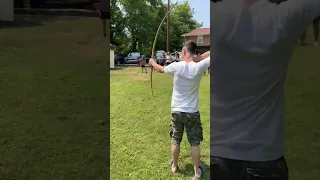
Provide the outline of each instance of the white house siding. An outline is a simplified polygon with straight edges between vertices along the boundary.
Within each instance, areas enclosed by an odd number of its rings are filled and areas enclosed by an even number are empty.
[[[110,69],[111,69],[115,68],[114,59],[114,50],[111,46],[110,49]]]

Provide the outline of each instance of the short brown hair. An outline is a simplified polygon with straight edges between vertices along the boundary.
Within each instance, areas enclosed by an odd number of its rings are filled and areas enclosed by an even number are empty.
[[[184,47],[187,51],[189,53],[192,55],[194,55],[196,53],[197,45],[195,41],[189,40],[190,41],[186,41]]]

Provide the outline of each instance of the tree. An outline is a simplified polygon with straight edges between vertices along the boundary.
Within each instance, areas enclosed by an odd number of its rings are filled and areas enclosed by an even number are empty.
[[[116,45],[116,52],[125,54],[129,51],[139,51],[148,56],[150,56],[155,35],[158,28],[159,24],[165,15],[167,10],[167,5],[162,2],[162,0],[134,0],[134,4],[132,0],[111,0],[111,42]],[[171,32],[170,39],[170,51],[176,50],[180,50],[184,41],[182,35],[201,26],[200,24],[196,22],[193,18],[194,13],[187,1],[177,5],[171,12],[170,30]],[[167,25],[165,21],[159,33],[156,48],[158,50],[165,50],[166,44],[166,29]]]
[[[132,51],[142,50],[145,46],[147,40],[150,41],[150,33],[154,31],[154,27],[155,21],[157,17],[156,15],[162,4],[161,0],[135,0],[134,3],[130,0],[119,0],[125,12],[126,22],[126,26],[130,35],[130,39],[131,41],[130,46],[132,49]]]
[[[115,45],[116,45],[116,49],[117,53],[124,54],[131,50],[128,48],[128,44],[125,42],[128,42],[128,38],[126,32],[125,33],[126,23],[126,19],[125,19],[123,11],[120,8],[120,3],[117,1],[119,0],[111,0],[110,3],[110,42]]]
[[[202,26],[203,25],[199,23],[193,18],[194,12],[194,11],[191,7],[188,1],[186,1],[181,4],[179,4],[176,8],[172,10],[171,17],[171,27],[170,32],[171,30],[170,47],[170,51],[173,52],[174,50],[178,50],[181,49],[182,43],[183,45],[184,40],[182,37],[182,35],[187,33]]]

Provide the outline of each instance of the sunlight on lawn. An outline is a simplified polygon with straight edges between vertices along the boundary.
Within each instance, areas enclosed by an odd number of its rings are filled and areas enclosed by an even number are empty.
[[[189,153],[189,146],[185,136],[182,145],[182,151],[180,159],[180,164],[183,172],[173,176],[168,167],[168,162],[170,158],[170,141],[169,134],[170,112],[170,106],[172,87],[172,77],[157,73],[154,74],[154,90],[155,98],[152,98],[149,86],[149,74],[142,74],[139,67],[125,68],[111,71],[111,174],[112,179],[180,179],[191,178],[193,174],[191,161]],[[320,96],[318,95],[320,91],[319,61],[320,53],[317,47],[297,47],[291,60],[287,76],[285,91],[286,96],[285,113],[285,152],[289,169],[291,180],[312,180],[316,179],[320,176],[320,172],[316,168],[320,162],[320,157],[317,156],[320,148],[320,120],[320,113],[319,109],[320,105]],[[204,140],[201,146],[202,147],[201,158],[208,167],[209,164],[209,129],[210,125],[209,120],[209,110],[210,104],[209,85],[210,81],[209,77],[203,77],[200,90],[200,109],[204,131]],[[209,173],[205,179],[209,179]]]
[[[170,107],[172,87],[172,76],[165,75],[155,72],[153,77],[154,91],[155,98],[152,98],[149,82],[150,70],[146,73],[142,73],[139,67],[133,67],[129,68],[121,68],[117,70],[112,70],[110,79],[111,83],[111,110],[110,121],[111,133],[111,179],[145,179],[179,179],[192,178],[193,174],[193,169],[188,142],[185,135],[181,147],[180,163],[181,173],[173,175],[169,169],[168,164],[170,157],[170,146],[171,142],[169,134],[169,125],[171,118],[171,111]],[[202,150],[201,155],[201,159],[207,166],[209,171],[209,129],[210,125],[209,120],[209,77],[204,75],[200,89],[200,107],[201,119],[203,124],[204,140],[201,145]],[[209,180],[209,172],[205,178]]]

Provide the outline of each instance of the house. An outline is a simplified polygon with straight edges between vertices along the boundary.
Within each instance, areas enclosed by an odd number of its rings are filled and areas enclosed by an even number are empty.
[[[13,22],[14,20],[14,5],[13,0],[0,0],[0,22],[2,21]]]
[[[203,53],[210,50],[210,28],[200,28],[192,31],[183,35],[182,35],[185,39],[185,41],[192,40],[196,42],[198,47],[197,50],[199,53]]]
[[[110,69],[111,69],[115,68],[114,57],[115,59],[114,47],[111,43],[110,45]]]

